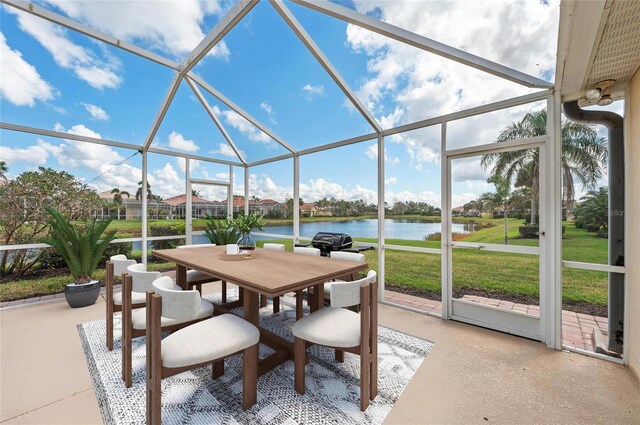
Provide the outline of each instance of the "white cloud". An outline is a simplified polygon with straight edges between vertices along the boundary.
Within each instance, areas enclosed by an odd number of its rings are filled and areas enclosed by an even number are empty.
[[[310,100],[314,98],[315,97],[323,95],[325,89],[323,85],[315,85],[307,84],[302,87],[302,89],[306,97]]]
[[[0,94],[8,101],[18,106],[34,106],[36,100],[44,101],[53,99],[57,95],[53,87],[41,77],[35,67],[24,60],[20,51],[9,48],[3,33],[0,32],[0,67],[2,70],[2,77],[0,80]]]
[[[347,25],[347,43],[353,50],[368,56],[367,75],[361,79],[356,88],[359,97],[374,114],[384,129],[527,93],[529,89],[390,39],[353,25]],[[559,7],[556,0],[547,5],[542,2],[501,2],[499,8],[490,2],[449,1],[445,2],[393,2],[381,0],[355,0],[355,8],[362,13],[374,12],[376,16],[390,23],[536,76],[551,80],[554,67]],[[424,162],[435,162],[439,160],[439,138],[421,140],[401,135],[394,140],[404,144],[415,168],[421,168]],[[466,119],[459,127],[467,142],[479,135],[488,135],[495,140],[499,130],[513,120],[514,110],[495,115],[492,123],[480,122],[468,123]],[[518,120],[523,116],[522,107]]]
[[[377,159],[378,157],[378,149],[377,144],[373,144],[369,146],[365,152],[366,156],[370,158],[371,159]],[[385,162],[391,165],[397,165],[400,163],[400,159],[397,157],[389,157],[386,148],[385,149]]]
[[[267,113],[269,117],[269,121],[273,124],[275,125],[278,123],[275,112],[272,107],[267,101],[263,101],[260,105],[260,109],[261,109]]]
[[[474,181],[486,182],[490,175],[490,169],[484,170],[481,164],[481,157],[470,157],[472,158],[457,159],[452,162],[452,167],[451,172],[452,180],[457,182]]]
[[[59,164],[64,167],[76,168],[85,167],[95,170],[99,170],[106,165],[111,165],[119,162],[124,159],[112,148],[108,146],[65,139],[65,143],[59,145],[55,145],[45,142],[40,141],[39,145],[45,149],[56,158]],[[75,125],[67,130],[59,123],[54,126],[55,131],[66,132],[71,134],[101,139],[101,135],[82,124]]]
[[[175,160],[178,167],[180,171],[184,174],[186,171],[186,158],[182,157],[176,157]],[[197,169],[200,167],[200,161],[191,159],[190,162],[190,173],[192,173]],[[193,176],[193,174],[190,175]]]
[[[196,152],[199,148],[194,141],[185,138],[179,133],[172,131],[168,137],[168,143],[171,148],[187,152]]]
[[[162,52],[167,52],[176,57],[182,57],[193,50],[206,35],[204,31],[206,17],[223,15],[227,6],[221,1],[182,1],[176,2],[160,1],[156,2],[134,1],[110,1],[112,2],[67,0],[62,2],[56,1],[48,1],[55,7],[59,8],[72,18],[88,24],[97,29],[108,33],[120,39],[131,41]],[[223,40],[208,55],[226,60],[231,53]]]
[[[209,151],[210,154],[218,154],[224,156],[230,157],[235,159],[239,158],[237,156],[229,144],[225,143],[219,143],[219,148],[220,149],[216,150]],[[241,151],[242,155],[243,154],[245,153]]]
[[[0,158],[10,164],[16,162],[25,162],[38,165],[44,165],[47,161],[49,157],[49,151],[40,145],[33,145],[24,148],[0,146]],[[6,145],[6,142],[2,143]]]
[[[101,120],[106,120],[110,119],[108,114],[105,110],[98,106],[91,104],[86,103],[82,103],[82,104],[87,111],[94,119]]]
[[[397,183],[397,178],[395,177],[390,177],[386,179],[385,180],[385,184],[388,185],[393,185]]]
[[[73,70],[77,77],[85,81],[93,87],[101,90],[105,88],[117,88],[123,79],[115,73],[118,66],[117,62],[100,60],[94,51],[74,43],[67,36],[67,30],[48,21],[11,8],[5,8],[8,12],[17,15],[20,29],[34,37],[53,57],[55,61],[60,67]]]
[[[357,185],[351,188],[346,188],[340,184],[328,180],[323,178],[311,179],[308,184],[304,183],[300,183],[300,196],[307,202],[315,201],[325,197],[329,198],[334,197],[337,199],[352,200],[357,200],[362,199],[368,204],[377,202],[377,192]]]
[[[99,192],[110,190],[114,188],[118,188],[123,191],[127,191],[134,199],[138,186],[137,184],[142,178],[142,169],[126,163],[121,164],[114,168],[115,164],[105,163],[100,166],[98,175],[99,174],[105,173],[97,180],[90,184]]]
[[[258,142],[267,145],[275,146],[273,140],[266,134],[260,130],[240,115],[231,110],[220,110],[216,105],[213,109],[214,114],[218,116],[222,116],[225,122],[229,125],[235,128],[242,134],[247,137],[251,141]]]

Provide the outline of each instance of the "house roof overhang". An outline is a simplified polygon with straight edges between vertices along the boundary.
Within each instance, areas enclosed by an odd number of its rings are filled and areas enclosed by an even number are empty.
[[[582,107],[593,103],[586,100],[585,95],[586,91],[595,87],[598,82],[609,79],[616,80],[611,89],[611,95],[614,100],[623,98],[627,83],[640,68],[640,31],[637,26],[640,19],[640,2],[619,0],[596,0],[590,1],[562,0],[560,12],[560,28],[558,38],[558,51],[556,69],[556,89],[560,90],[563,102],[578,100]]]

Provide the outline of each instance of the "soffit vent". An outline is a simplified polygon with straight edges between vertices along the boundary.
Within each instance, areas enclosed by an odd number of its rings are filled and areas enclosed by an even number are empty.
[[[607,20],[588,80],[587,87],[594,86],[597,82],[607,79],[614,79],[618,82],[629,81],[640,66],[640,1],[623,1],[617,0],[613,4]]]

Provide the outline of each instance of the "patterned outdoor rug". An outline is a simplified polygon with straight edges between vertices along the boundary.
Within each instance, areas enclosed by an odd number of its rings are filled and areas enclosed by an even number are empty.
[[[303,397],[294,391],[293,361],[286,362],[258,379],[258,402],[249,410],[243,411],[241,406],[242,392],[241,356],[235,356],[225,361],[225,374],[216,380],[211,380],[210,367],[201,368],[162,380],[162,415],[164,424],[380,424],[384,419],[432,347],[434,343],[379,326],[379,394],[364,413],[359,410],[359,357],[346,352],[344,364],[335,362],[333,350],[315,345],[307,350],[310,359],[306,369],[306,392]],[[110,424],[143,424],[145,420],[146,387],[145,376],[145,337],[135,338],[133,344],[133,387],[126,389],[121,379],[121,330],[120,315],[115,315],[114,350],[109,352],[104,341],[105,319],[77,325],[104,422]],[[291,327],[295,320],[295,298],[286,296],[281,298],[281,312],[273,315],[271,304],[261,310],[260,322],[262,326],[292,341]],[[273,351],[261,344],[259,356],[263,357]],[[210,300],[219,302],[219,296],[206,296]]]

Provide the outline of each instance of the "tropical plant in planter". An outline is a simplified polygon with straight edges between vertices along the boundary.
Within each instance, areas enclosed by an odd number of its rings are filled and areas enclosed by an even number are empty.
[[[101,220],[93,219],[83,223],[73,224],[55,209],[46,206],[46,210],[51,216],[49,223],[51,229],[48,236],[40,238],[39,242],[49,244],[64,259],[75,282],[68,284],[65,289],[65,298],[71,307],[82,307],[94,304],[99,294],[100,288],[100,283],[91,277],[109,244],[115,238],[116,230],[104,233],[112,219]]]
[[[213,244],[220,245],[235,244],[241,236],[239,230],[234,227],[232,219],[216,219],[209,215],[208,214],[206,223],[207,229],[205,229],[205,235]]]
[[[240,231],[242,234],[241,238],[237,242],[240,249],[252,250],[256,248],[256,243],[251,234],[252,229],[264,230],[263,216],[255,213],[251,213],[247,215],[238,216],[232,223],[233,227]]]

